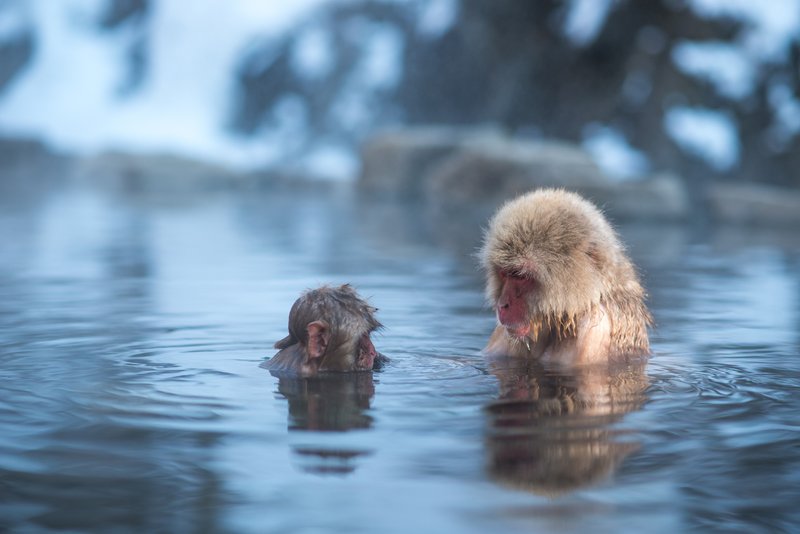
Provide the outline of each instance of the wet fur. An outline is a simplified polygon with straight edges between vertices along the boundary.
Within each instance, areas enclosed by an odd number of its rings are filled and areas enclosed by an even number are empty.
[[[585,361],[624,355],[649,354],[647,327],[653,322],[644,302],[645,294],[636,272],[616,234],[602,214],[595,206],[575,193],[554,189],[543,189],[526,194],[505,204],[491,220],[479,255],[486,277],[486,297],[494,307],[503,289],[499,271],[533,278],[539,283],[534,296],[527,300],[531,330],[528,342],[510,336],[502,325],[498,326],[485,350],[489,353],[528,354],[545,358]]]
[[[293,305],[290,311],[288,329],[289,335],[275,343],[275,348],[280,350],[275,356],[262,365],[271,371],[295,373],[306,376],[327,371],[354,371],[361,337],[383,327],[374,315],[377,310],[362,299],[348,283],[339,287],[324,286],[317,289],[306,291]],[[309,324],[316,321],[324,321],[330,327],[330,339],[324,355],[316,361],[309,360],[307,353],[309,338],[307,328]],[[378,353],[374,366],[378,366],[385,361],[385,357]]]

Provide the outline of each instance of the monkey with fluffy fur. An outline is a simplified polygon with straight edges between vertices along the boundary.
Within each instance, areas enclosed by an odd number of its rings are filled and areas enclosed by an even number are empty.
[[[503,205],[490,221],[480,254],[481,263],[486,277],[486,296],[496,311],[498,324],[484,350],[487,355],[518,355],[567,364],[589,363],[650,353],[647,329],[653,322],[644,301],[645,293],[634,268],[616,234],[601,212],[591,203],[575,193],[554,189],[542,189],[521,196]]]

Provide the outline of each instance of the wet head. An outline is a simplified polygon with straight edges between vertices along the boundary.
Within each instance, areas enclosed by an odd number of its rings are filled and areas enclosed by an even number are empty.
[[[372,333],[382,326],[375,317],[376,309],[359,296],[351,286],[346,284],[338,287],[325,286],[305,292],[293,305],[290,312],[288,325],[289,335],[274,345],[280,351],[263,366],[273,371],[294,373],[305,376],[315,375],[321,372],[342,372],[371,370],[385,359],[375,348],[371,338]]]

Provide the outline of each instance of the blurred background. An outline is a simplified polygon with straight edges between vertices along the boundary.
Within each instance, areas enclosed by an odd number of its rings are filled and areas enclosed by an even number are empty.
[[[169,0],[0,0],[0,136],[37,139],[62,152],[85,153],[108,149],[174,153],[242,168],[290,168],[335,177],[353,177],[358,167],[357,147],[375,130],[402,125],[439,124],[498,128],[512,136],[567,140],[583,147],[608,174],[625,178],[669,170],[692,182],[721,180],[754,182],[789,187],[800,186],[800,3],[796,0],[659,0],[644,2],[613,0],[521,1],[507,0],[300,0],[288,3],[245,0],[188,3]]]
[[[797,531],[800,520],[800,190],[800,0],[0,0],[0,532],[561,532]],[[480,352],[495,325],[474,255],[488,217],[503,200],[542,185],[577,190],[598,204],[613,222],[641,274],[657,326],[650,332],[654,355],[646,368],[571,370],[491,368]],[[350,282],[378,308],[383,330],[374,345],[392,361],[381,371],[312,379],[274,377],[259,366],[286,334],[288,312],[301,290]]]

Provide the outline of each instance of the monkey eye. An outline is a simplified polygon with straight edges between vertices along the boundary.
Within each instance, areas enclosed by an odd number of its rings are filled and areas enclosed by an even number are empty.
[[[498,274],[502,280],[509,278],[519,281],[533,281],[536,279],[528,273],[522,271],[518,271],[498,270]]]

